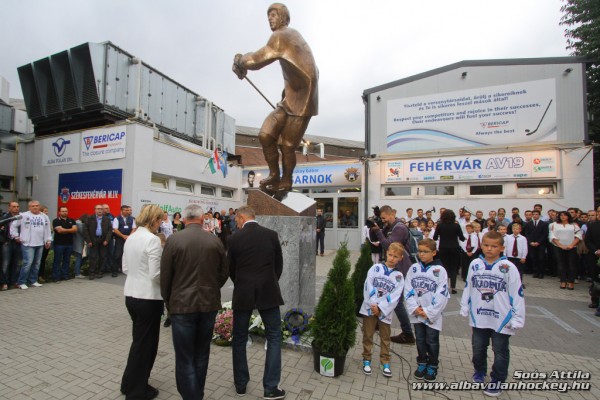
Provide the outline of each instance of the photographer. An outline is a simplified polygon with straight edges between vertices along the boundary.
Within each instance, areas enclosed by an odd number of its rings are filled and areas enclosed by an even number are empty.
[[[382,258],[382,248],[380,243],[374,230],[370,229],[377,225],[380,229],[383,228],[383,223],[380,216],[380,210],[378,206],[374,206],[373,211],[374,215],[366,220],[365,225],[363,228],[363,244],[370,245],[372,261],[374,264],[379,263]]]

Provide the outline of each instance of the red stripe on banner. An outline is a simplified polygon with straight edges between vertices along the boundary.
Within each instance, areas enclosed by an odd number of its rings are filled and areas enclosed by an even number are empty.
[[[101,145],[93,146],[94,149],[105,148],[109,146],[107,144],[103,144]]]

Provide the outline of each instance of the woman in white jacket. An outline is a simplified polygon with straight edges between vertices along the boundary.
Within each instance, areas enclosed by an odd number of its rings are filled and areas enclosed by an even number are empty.
[[[127,275],[124,289],[125,303],[133,323],[132,334],[133,339],[121,384],[121,391],[127,398],[154,399],[158,394],[158,390],[147,384],[156,356],[159,342],[160,322],[164,309],[164,305],[160,290],[160,264],[162,253],[161,241],[156,234],[163,218],[164,211],[156,205],[145,205],[136,219],[137,230],[128,237],[125,243],[122,264],[123,273]]]

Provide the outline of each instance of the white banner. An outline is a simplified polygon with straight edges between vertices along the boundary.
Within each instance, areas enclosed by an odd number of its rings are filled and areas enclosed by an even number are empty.
[[[80,133],[73,134],[58,136],[42,140],[42,166],[54,166],[75,163],[79,162],[80,157]]]
[[[190,204],[196,204],[201,206],[205,212],[209,211],[214,212],[228,211],[230,207],[235,209],[239,207],[239,202],[225,200],[214,198],[206,198],[188,195],[154,191],[141,191],[137,193],[137,203],[133,204],[134,210],[134,216],[138,214],[144,204],[157,204],[170,215],[178,211],[183,214],[183,210]]]
[[[411,181],[485,180],[508,179],[541,178],[558,178],[559,153],[553,150],[525,153],[506,153],[434,158],[412,159],[389,161],[385,162],[384,179],[385,183],[397,183]]]
[[[85,131],[81,135],[81,162],[90,162],[122,158],[125,158],[126,144],[126,126],[117,127],[103,128]]]
[[[555,141],[557,137],[556,91],[554,79],[541,80],[516,83],[414,97],[390,100],[387,104],[387,150],[391,152],[403,151],[442,149],[462,147],[473,147]]]

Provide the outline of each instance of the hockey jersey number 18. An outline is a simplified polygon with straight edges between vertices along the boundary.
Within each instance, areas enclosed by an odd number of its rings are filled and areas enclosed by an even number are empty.
[[[487,264],[483,256],[472,261],[469,268],[466,284],[461,301],[461,315],[469,317],[470,326],[485,329],[492,329],[499,333],[511,335],[515,334],[515,329],[523,327],[525,322],[525,303],[523,289],[519,273],[514,264],[509,261],[505,257],[501,257],[492,264]]]

